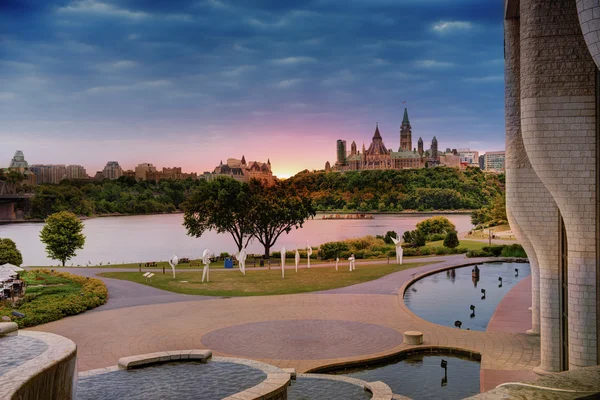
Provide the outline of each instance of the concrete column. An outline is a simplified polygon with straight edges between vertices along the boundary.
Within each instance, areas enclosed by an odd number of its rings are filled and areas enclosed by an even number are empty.
[[[579,23],[575,1],[551,0],[520,0],[521,68],[521,123],[523,143],[534,171],[555,200],[565,223],[568,243],[568,261],[569,369],[597,365],[596,294],[596,113],[595,88],[596,67],[584,41]],[[540,268],[542,316],[542,336],[544,332],[543,311],[545,306],[553,308],[560,298],[552,296],[548,305],[544,304],[545,278],[554,286],[554,274],[549,275]]]
[[[558,279],[559,265],[558,242],[558,209],[551,195],[534,171],[524,147],[521,129],[521,91],[520,80],[521,68],[520,23],[519,19],[510,19],[505,21],[505,109],[506,131],[506,189],[507,213],[512,227],[514,223],[517,228],[516,232],[528,255],[532,266],[532,294],[533,298],[532,331],[539,331],[541,338],[541,369],[545,371],[560,371],[560,336],[559,283]]]

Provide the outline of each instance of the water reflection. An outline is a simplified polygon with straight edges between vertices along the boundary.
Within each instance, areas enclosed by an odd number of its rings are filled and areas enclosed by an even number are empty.
[[[448,270],[423,278],[411,285],[405,294],[404,299],[406,304],[410,310],[420,317],[434,323],[446,326],[475,330],[484,331],[498,304],[507,293],[522,279],[530,274],[530,265],[525,263],[487,263],[478,267],[477,279],[475,279],[475,269],[471,267],[466,267]],[[483,287],[480,291],[476,288],[478,284]],[[520,271],[515,277],[515,269]],[[444,275],[447,279],[438,279]],[[499,281],[499,285],[494,284]]]

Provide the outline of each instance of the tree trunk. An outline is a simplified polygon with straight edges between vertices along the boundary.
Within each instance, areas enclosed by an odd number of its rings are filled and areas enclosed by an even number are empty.
[[[269,246],[265,245],[264,248],[265,248],[265,252],[264,255],[265,259],[269,259],[270,257],[270,250],[271,246]]]
[[[64,259],[60,261],[62,261],[62,267],[65,267],[66,260]]]

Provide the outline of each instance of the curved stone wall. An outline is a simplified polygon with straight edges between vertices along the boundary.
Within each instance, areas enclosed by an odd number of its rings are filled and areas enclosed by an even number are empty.
[[[577,8],[580,26],[589,51],[598,67],[600,67],[600,0],[577,0]]]
[[[518,19],[505,20],[505,107],[506,129],[506,198],[509,221],[518,227],[515,231],[528,255],[532,269],[532,305],[533,318],[532,331],[540,333],[542,353],[541,368],[548,371],[560,371],[560,324],[558,266],[559,262],[558,247],[558,209],[551,195],[533,170],[523,143],[521,130],[520,83],[520,24]]]
[[[68,400],[75,399],[76,357],[76,344],[68,339],[58,335],[47,333],[28,331],[19,331],[17,336],[34,338],[47,344],[47,348],[44,352],[0,376],[0,398],[15,400]],[[0,346],[2,346],[3,337],[0,337]]]
[[[568,259],[569,369],[597,364],[596,293],[596,157],[596,120],[595,83],[596,67],[582,36],[575,1],[521,0],[520,4],[521,88],[521,123],[523,142],[533,169],[553,197],[563,217],[568,241]]]

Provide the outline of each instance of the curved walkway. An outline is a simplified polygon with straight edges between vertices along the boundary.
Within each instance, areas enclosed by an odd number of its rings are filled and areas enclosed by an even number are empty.
[[[115,365],[119,357],[151,352],[192,348],[212,347],[216,355],[249,357],[246,352],[252,351],[252,358],[279,366],[296,368],[298,372],[306,372],[320,367],[388,356],[413,347],[402,343],[401,333],[408,330],[423,331],[426,345],[465,349],[483,354],[481,370],[530,370],[539,364],[539,338],[518,333],[465,331],[436,325],[423,320],[406,311],[397,290],[416,274],[446,266],[482,261],[478,259],[467,260],[461,256],[422,259],[439,262],[416,269],[397,272],[373,281],[321,293],[224,299],[177,295],[176,302],[157,303],[155,296],[167,296],[163,291],[130,282],[119,288],[106,278],[110,294],[120,300],[121,304],[153,301],[149,304],[86,313],[40,326],[33,329],[56,333],[72,339],[78,346],[79,371]],[[349,342],[353,328],[365,333],[373,325],[376,335],[361,335]],[[322,341],[327,344],[328,351],[321,354],[312,351]],[[139,296],[131,296],[130,290],[139,291]],[[145,292],[139,286],[158,291]],[[526,309],[529,305],[517,305]]]

